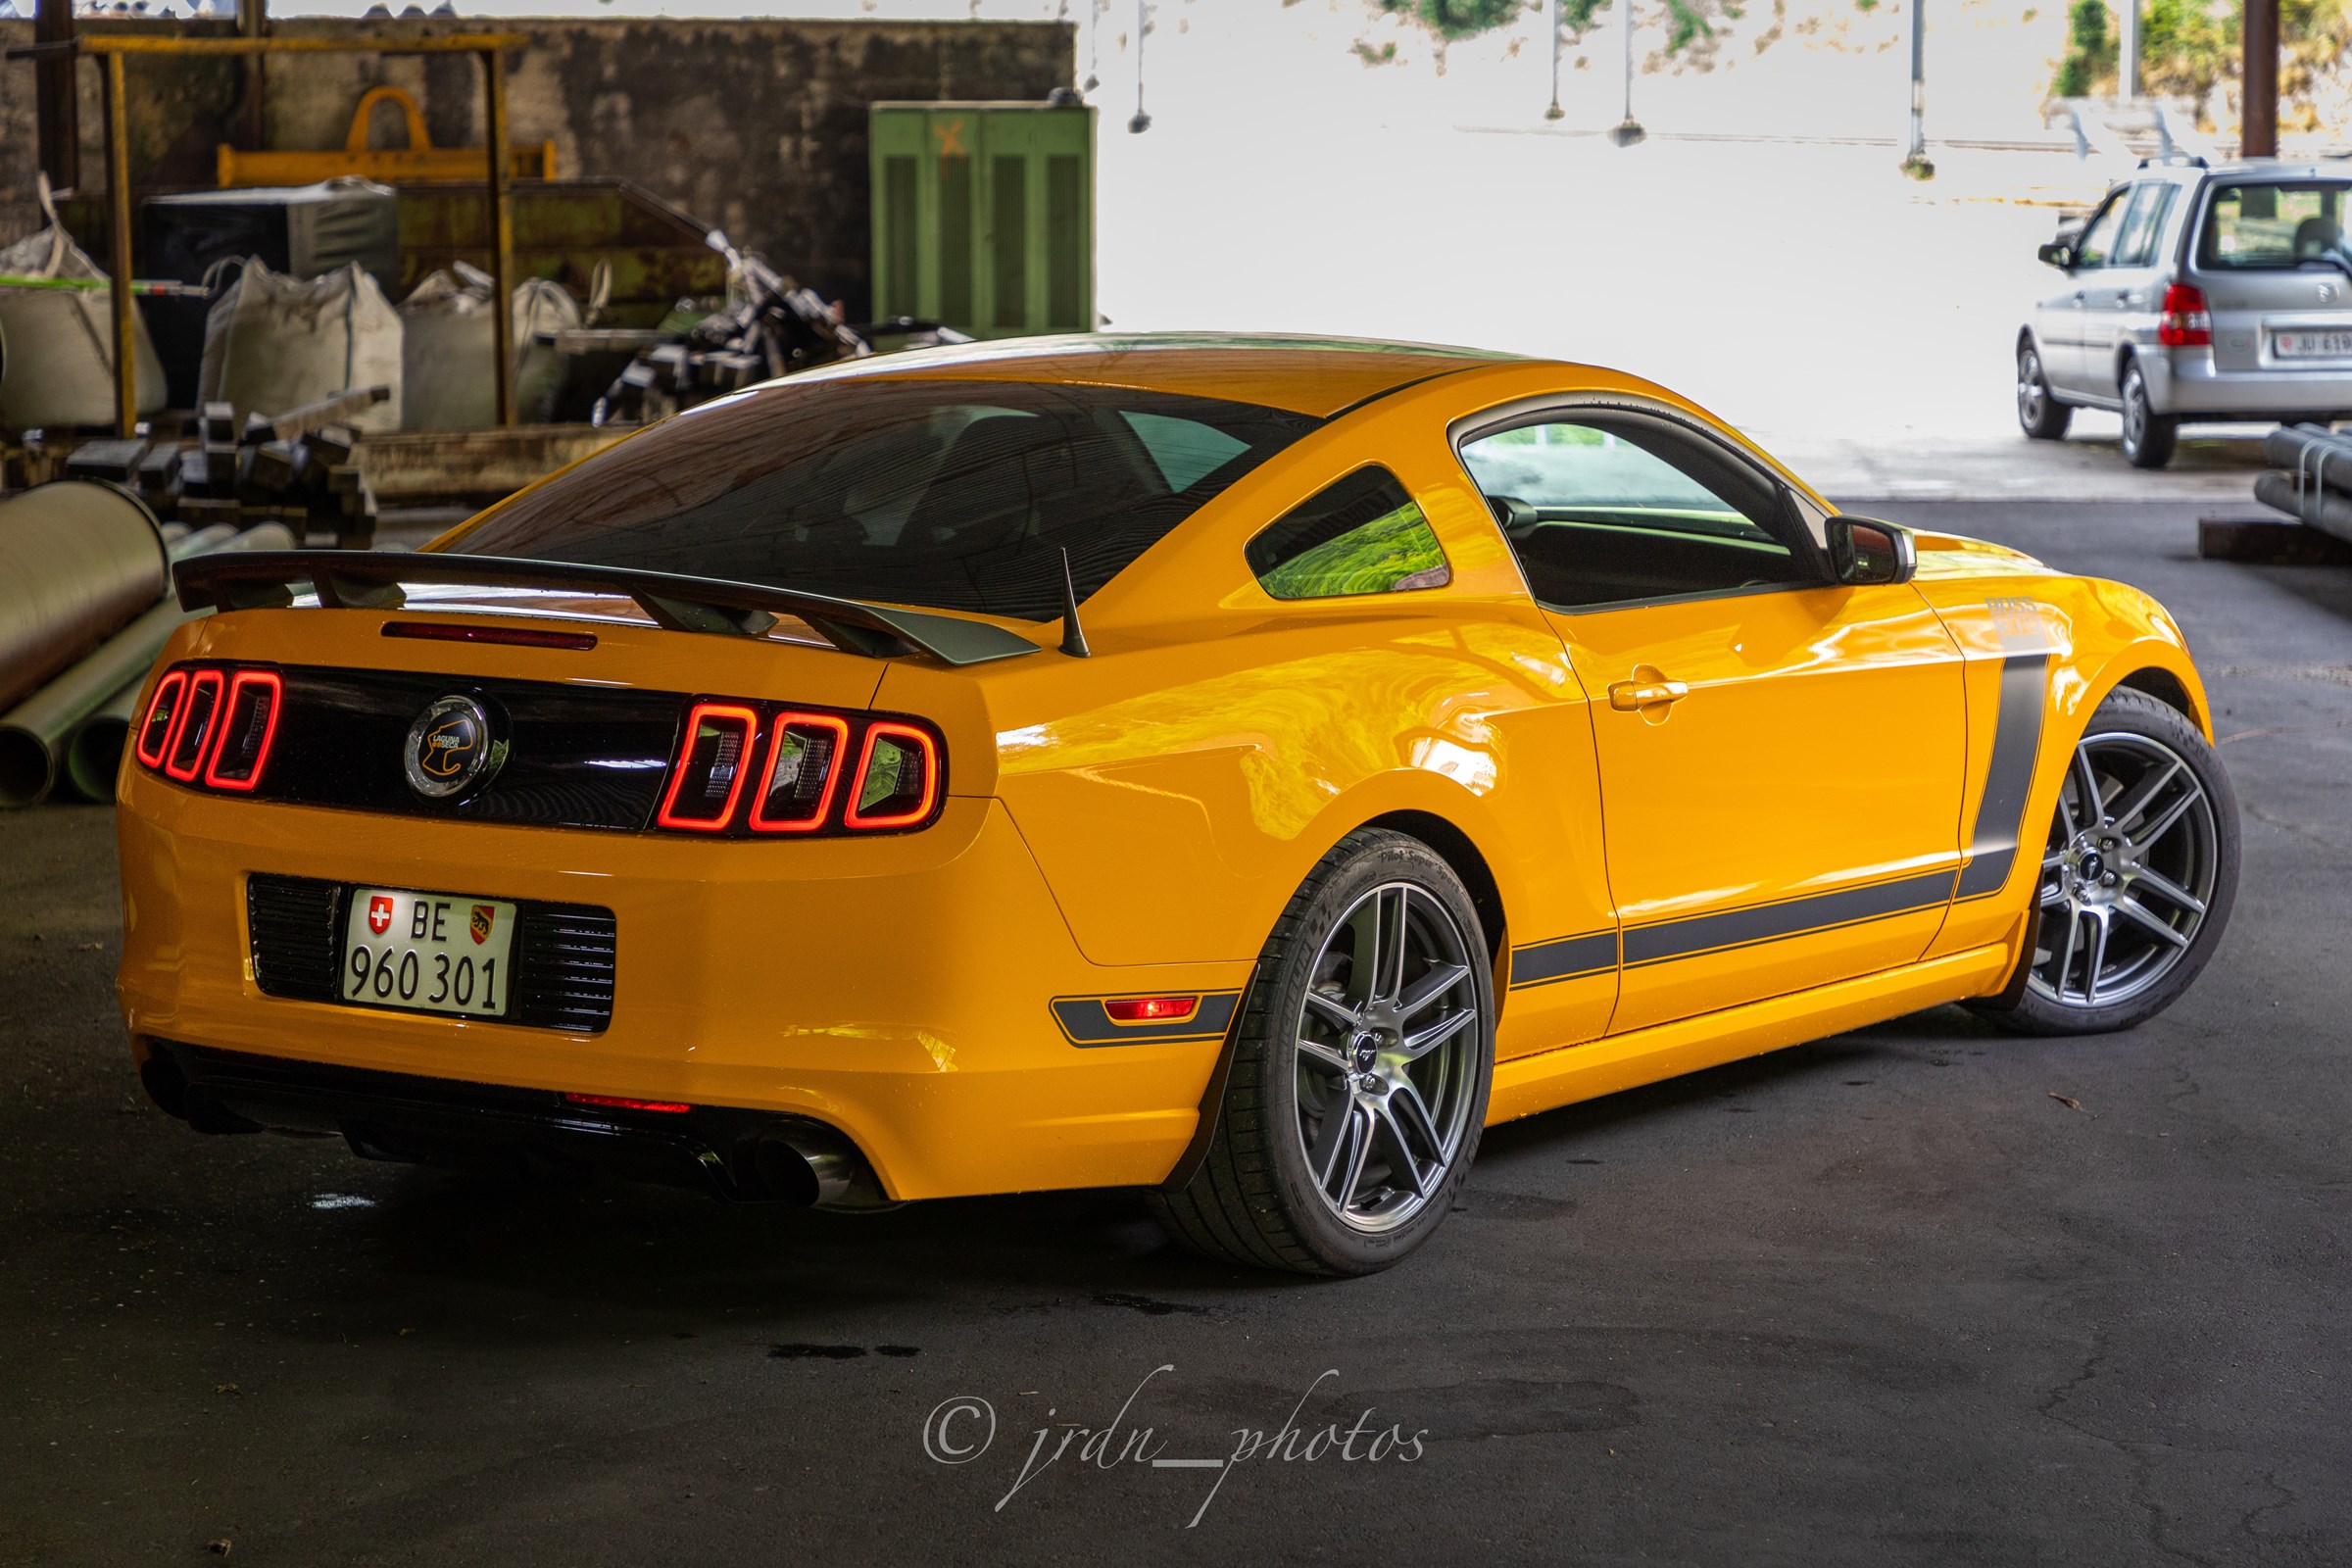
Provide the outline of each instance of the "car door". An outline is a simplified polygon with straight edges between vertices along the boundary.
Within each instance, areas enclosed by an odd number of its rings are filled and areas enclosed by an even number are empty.
[[[2131,338],[2138,318],[2156,311],[2161,286],[2156,244],[2176,187],[2168,181],[2149,180],[2130,186],[2112,245],[2102,265],[2084,271],[2080,340],[2082,352],[2082,388],[2111,397],[2119,396],[2119,355]]]
[[[1939,928],[1958,863],[1965,713],[1959,651],[1919,594],[1907,585],[1855,587],[1830,581],[1814,518],[1787,486],[1718,435],[1671,410],[1582,402],[1465,431],[1460,456],[1495,511],[1535,597],[1561,635],[1585,689],[1599,765],[1606,871],[1620,925],[1622,974],[1613,1034],[1897,966],[1919,958]]]
[[[2092,352],[2086,340],[2091,329],[2092,299],[2113,288],[2106,273],[2122,227],[2132,186],[2112,191],[2084,227],[2075,246],[2076,264],[2069,270],[2067,288],[2043,307],[2051,325],[2044,329],[2044,369],[2053,387],[2074,394],[2089,394],[2114,399],[2116,391],[2111,374],[2093,372]]]

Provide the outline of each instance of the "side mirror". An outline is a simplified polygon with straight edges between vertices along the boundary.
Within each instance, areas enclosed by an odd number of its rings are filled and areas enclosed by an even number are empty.
[[[1833,565],[1838,581],[1847,585],[1886,585],[1909,582],[1917,570],[1917,550],[1910,531],[1894,524],[1857,516],[1834,515],[1826,523]]]
[[[2037,248],[2037,260],[2065,271],[2073,270],[2077,262],[2077,253],[2073,244],[2064,238],[2044,243]]]

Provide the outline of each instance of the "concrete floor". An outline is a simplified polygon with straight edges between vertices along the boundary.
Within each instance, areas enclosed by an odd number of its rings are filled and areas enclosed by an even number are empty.
[[[2245,871],[2232,931],[2200,984],[2169,1015],[2126,1038],[2029,1042],[1948,1008],[1492,1132],[1461,1211],[1407,1266],[1366,1282],[1309,1283],[1209,1267],[1168,1248],[1125,1194],[934,1203],[867,1219],[733,1210],[662,1190],[514,1188],[352,1160],[337,1145],[195,1137],[147,1106],[128,1070],[110,997],[117,934],[109,812],[54,807],[0,822],[0,1560],[50,1565],[192,1561],[226,1541],[237,1563],[375,1564],[1344,1559],[1816,1564],[2321,1564],[2352,1561],[2352,1258],[2347,869],[2352,850],[2352,569],[2242,567],[2191,558],[2192,506],[1973,506],[1879,501],[1855,509],[1984,533],[2157,590],[2180,616],[2208,674],[2245,812]],[[1034,1443],[1111,1423],[1145,1380],[1106,1457],[1145,1424],[1161,1458],[1230,1454],[1238,1430],[1362,1425],[1353,1450],[1206,1469],[1081,1462],[1082,1439],[1021,1485]],[[958,1466],[926,1457],[927,1418],[961,1396],[990,1402],[995,1443]],[[970,1405],[946,1431],[962,1447],[984,1431]],[[1367,1456],[1393,1422],[1421,1446]]]

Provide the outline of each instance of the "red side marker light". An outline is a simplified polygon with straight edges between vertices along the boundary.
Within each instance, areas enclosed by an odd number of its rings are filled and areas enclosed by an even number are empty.
[[[152,768],[160,767],[168,754],[172,728],[179,715],[187,682],[186,670],[174,668],[166,673],[159,682],[141,725],[135,751],[137,759],[143,765]]]
[[[572,1093],[566,1093],[564,1098],[567,1102],[584,1105],[665,1113],[688,1113],[695,1107],[688,1103]]]
[[[689,712],[678,757],[673,763],[669,783],[656,820],[663,828],[712,832],[722,829],[732,818],[748,774],[758,717],[751,708],[734,705],[698,702]]]
[[[231,677],[203,779],[207,786],[235,791],[252,791],[259,783],[270,754],[282,703],[282,680],[274,670],[240,669]]]
[[[1105,1012],[1113,1022],[1124,1024],[1180,1021],[1192,1017],[1199,1008],[1199,996],[1163,996],[1106,1001],[1103,1004]]]

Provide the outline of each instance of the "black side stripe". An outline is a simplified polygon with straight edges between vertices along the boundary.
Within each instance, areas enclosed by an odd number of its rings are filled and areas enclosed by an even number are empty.
[[[1956,898],[1966,900],[1994,894],[2006,883],[2019,850],[2025,812],[2040,740],[2050,654],[2046,652],[2008,655],[2003,662],[1993,743],[1970,845],[1970,861],[1960,874]]]
[[[1239,991],[1203,995],[1193,1017],[1164,1023],[1128,1025],[1113,1022],[1105,1011],[1102,998],[1064,998],[1052,1000],[1051,1010],[1071,1044],[1084,1049],[1187,1040],[1221,1038],[1230,1024],[1239,1003]]]
[[[1608,972],[1617,965],[1617,939],[1615,931],[1605,931],[1544,942],[1512,949],[1508,987],[1515,990]]]
[[[1625,964],[1629,968],[1723,950],[1744,947],[1936,906],[1949,902],[1953,883],[1952,872],[1943,870],[1771,904],[1629,928],[1625,934]]]

